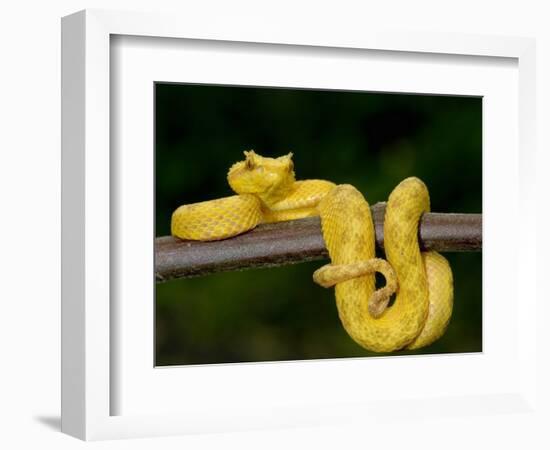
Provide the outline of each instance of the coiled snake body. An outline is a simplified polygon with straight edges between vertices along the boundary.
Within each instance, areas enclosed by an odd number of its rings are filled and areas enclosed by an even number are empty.
[[[453,300],[453,283],[451,270],[446,258],[435,252],[420,252],[418,240],[418,224],[422,214],[429,211],[429,194],[423,182],[415,177],[407,178],[396,187],[388,199],[384,222],[384,247],[387,260],[375,258],[375,233],[369,205],[360,192],[350,185],[338,185],[322,180],[310,180],[296,181],[291,154],[276,158],[267,158],[250,151],[245,153],[245,160],[234,164],[228,172],[228,180],[231,187],[238,195],[179,207],[172,215],[172,234],[182,239],[203,240],[216,240],[231,237],[254,228],[259,223],[274,222],[320,215],[323,235],[332,262],[314,272],[314,281],[325,287],[335,285],[336,302],[340,319],[348,334],[361,346],[374,352],[389,352],[405,348],[415,349],[431,344],[445,332],[452,312]],[[374,274],[378,271],[386,277],[386,285],[376,291]],[[390,296],[397,293],[392,306],[388,307]]]

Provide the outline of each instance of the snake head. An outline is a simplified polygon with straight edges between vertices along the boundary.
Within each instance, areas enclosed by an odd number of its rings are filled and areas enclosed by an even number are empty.
[[[274,203],[285,197],[292,187],[295,181],[294,167],[292,159],[292,153],[276,158],[263,157],[252,150],[244,152],[245,160],[236,163],[229,169],[228,176],[228,181],[232,189],[238,194],[255,194],[269,206]]]

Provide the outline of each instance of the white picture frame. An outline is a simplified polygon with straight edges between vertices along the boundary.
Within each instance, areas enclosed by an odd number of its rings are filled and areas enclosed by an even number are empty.
[[[502,162],[502,174],[511,169],[515,153],[520,157],[519,174],[508,187],[515,213],[523,216],[522,222],[512,220],[509,226],[517,233],[534,227],[534,218],[527,205],[518,201],[529,193],[534,144],[535,47],[533,39],[432,33],[421,34],[371,29],[367,31],[350,29],[348,33],[313,35],[294,29],[282,30],[256,23],[247,28],[234,29],[230,24],[219,22],[206,28],[190,18],[151,14],[88,10],[64,17],[62,38],[63,60],[62,69],[63,143],[62,222],[62,431],[85,440],[154,436],[226,430],[242,430],[305,424],[345,423],[382,415],[388,420],[399,420],[405,413],[413,415],[434,405],[440,415],[493,414],[505,409],[520,413],[536,413],[535,398],[536,353],[530,350],[536,347],[535,317],[527,312],[536,310],[535,285],[525,287],[520,306],[510,296],[510,306],[517,308],[517,315],[503,314],[501,319],[515,328],[507,347],[514,349],[514,359],[503,356],[500,347],[485,353],[489,365],[481,366],[478,358],[465,363],[489,371],[494,364],[515,364],[512,377],[494,381],[493,390],[487,390],[487,385],[470,386],[463,392],[428,386],[416,396],[408,396],[405,391],[369,399],[359,396],[353,403],[351,390],[340,403],[332,395],[320,400],[306,396],[300,399],[300,406],[275,402],[273,397],[267,399],[263,409],[254,409],[253,404],[238,405],[230,398],[200,405],[200,385],[193,388],[199,394],[186,410],[156,405],[150,399],[141,406],[118,408],[115,398],[131,384],[127,377],[115,375],[112,369],[131,352],[123,345],[113,347],[115,341],[130,342],[118,330],[110,300],[117,288],[112,275],[113,234],[112,187],[117,185],[119,173],[113,172],[110,149],[114,144],[110,111],[113,101],[111,62],[113,37],[165,38],[250,44],[261,54],[261,45],[297,46],[305,53],[325,48],[336,54],[355,49],[406,54],[411,63],[417,58],[427,62],[437,55],[453,55],[466,58],[505,58],[514,62],[519,94],[517,104],[511,104],[519,113],[509,128],[518,141],[490,142],[510,149],[510,160]],[[349,362],[317,362],[302,366],[302,376],[312,378],[320,368],[337,376],[364,371],[361,361]],[[534,253],[535,243],[533,234],[522,233],[526,240],[509,251],[515,261],[525,261]],[[284,364],[247,365],[246,371],[259,373],[264,377],[286,377]],[[433,358],[423,361],[434,371],[459,370],[451,358]],[[195,382],[218,376],[231,377],[236,367],[210,367]],[[527,268],[525,263],[508,267],[516,286],[527,277]],[[141,358],[134,366],[129,362],[120,371],[134,370],[139,386],[148,376],[138,374]],[[387,358],[378,363],[387,376],[400,365]],[[137,257],[136,268],[146,275],[152,267]],[[484,225],[492,230],[496,222],[486,221],[486,196],[484,192]],[[418,84],[409,88],[414,92],[433,92],[433,87],[424,88]],[[125,330],[140,319],[125,316]],[[131,401],[136,394],[135,386],[124,395]],[[497,244],[505,231],[488,239]],[[168,383],[170,369],[166,369],[162,383]],[[152,346],[152,341],[144,341],[135,346]],[[243,84],[254,83],[237,74]],[[350,389],[361,379],[350,379]],[[392,90],[390,85],[377,88]]]

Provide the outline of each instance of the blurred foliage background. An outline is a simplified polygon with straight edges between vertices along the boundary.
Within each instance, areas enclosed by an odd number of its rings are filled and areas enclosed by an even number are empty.
[[[227,169],[235,162],[243,159],[243,150],[252,149],[265,156],[278,156],[293,151],[297,179],[317,178],[352,184],[360,190],[371,204],[386,200],[392,189],[403,179],[412,175],[420,177],[430,189],[432,212],[480,213],[482,205],[482,103],[480,98],[425,95],[382,94],[378,93],[170,84],[159,84],[155,86],[156,216],[156,237],[170,234],[170,215],[179,205],[232,195],[226,180]],[[326,262],[320,261],[283,267],[224,273],[198,278],[156,284],[156,365],[172,365],[373,356],[350,339],[339,322],[332,289],[324,289],[312,283],[312,272]],[[447,253],[455,279],[455,303],[453,316],[446,334],[431,346],[415,351],[401,351],[396,354],[477,352],[482,350],[482,253]]]

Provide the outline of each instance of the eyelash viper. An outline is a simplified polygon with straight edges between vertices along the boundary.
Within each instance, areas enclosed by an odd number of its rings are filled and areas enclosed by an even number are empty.
[[[275,222],[320,215],[323,236],[332,262],[314,272],[314,281],[325,287],[335,285],[336,303],[340,319],[347,333],[362,347],[375,352],[390,352],[402,349],[416,349],[430,344],[443,335],[451,317],[453,305],[453,279],[451,269],[446,259],[437,252],[420,252],[418,240],[418,225],[422,214],[429,211],[430,205],[428,190],[422,181],[415,177],[406,178],[391,193],[387,203],[384,222],[384,248],[387,260],[375,258],[375,233],[369,205],[359,191],[349,184],[337,185],[325,180],[308,180],[296,181],[291,153],[278,158],[263,157],[252,151],[246,151],[245,160],[235,163],[228,171],[228,182],[237,195],[183,206],[176,209],[172,216],[171,233],[181,239],[200,240],[215,240],[228,238],[252,229],[259,223]],[[375,284],[375,271],[381,272],[386,279],[386,285],[377,291]],[[391,296],[395,291],[396,295],[392,306],[387,306]]]

